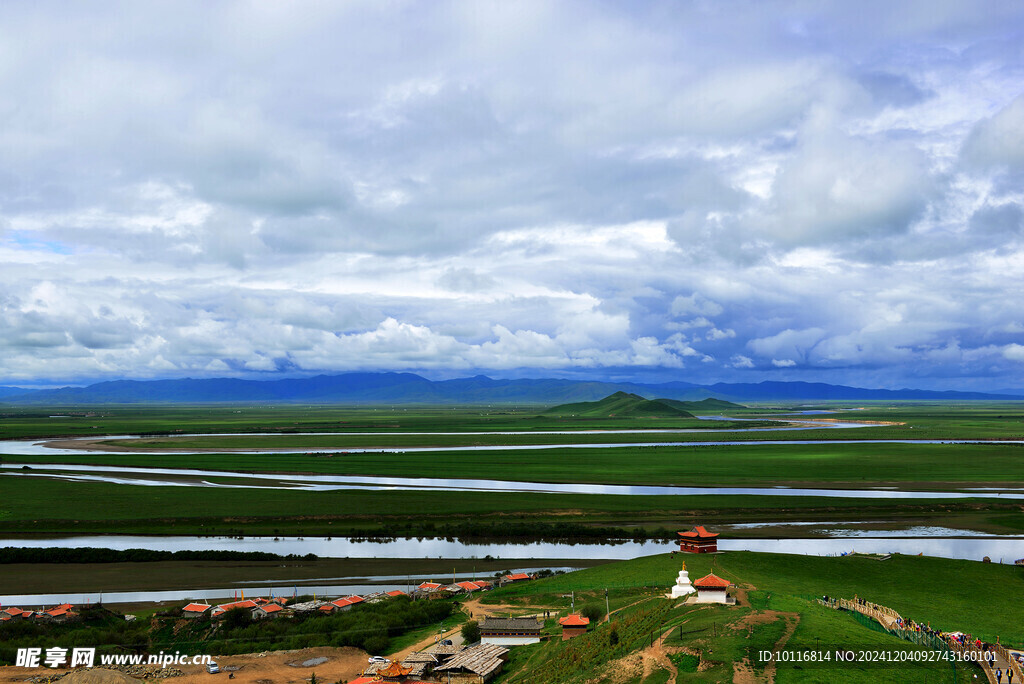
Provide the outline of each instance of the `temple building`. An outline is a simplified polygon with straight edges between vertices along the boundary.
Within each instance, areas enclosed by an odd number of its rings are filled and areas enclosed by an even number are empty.
[[[485,617],[480,623],[481,644],[495,644],[504,646],[540,643],[540,636],[543,623],[539,620],[532,617],[504,618]]]
[[[709,532],[702,526],[696,526],[687,532],[679,532],[680,552],[697,553],[717,553],[717,540],[718,534]]]
[[[586,633],[590,619],[575,613],[557,620],[562,627],[562,641],[567,640]]]
[[[693,582],[693,586],[697,589],[696,603],[717,603],[721,604],[732,605],[736,603],[736,599],[727,595],[727,588],[733,585],[730,581],[717,576],[712,573]]]

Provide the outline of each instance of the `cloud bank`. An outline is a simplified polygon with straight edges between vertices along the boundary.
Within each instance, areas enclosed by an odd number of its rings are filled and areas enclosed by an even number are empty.
[[[369,370],[417,370],[436,375],[476,372],[707,381],[818,380],[888,387],[1004,388],[1024,382],[1024,66],[1020,49],[1024,10],[1011,3],[926,2],[782,3],[309,2],[29,4],[0,6],[0,159],[0,383]]]

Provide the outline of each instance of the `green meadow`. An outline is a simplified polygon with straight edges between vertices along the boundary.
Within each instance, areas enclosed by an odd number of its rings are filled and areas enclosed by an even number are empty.
[[[559,576],[508,586],[485,595],[485,603],[511,605],[510,611],[527,613],[539,609],[569,610],[569,596],[575,596],[576,605],[604,605],[606,588],[620,642],[630,637],[630,616],[647,610],[652,613],[632,647],[643,650],[654,636],[669,634],[663,643],[679,673],[678,682],[732,682],[734,673],[745,664],[763,676],[765,671],[756,653],[778,646],[795,651],[845,648],[902,650],[917,648],[858,617],[821,606],[816,599],[823,595],[851,598],[857,596],[894,608],[904,616],[946,631],[966,631],[985,640],[1017,645],[1024,643],[1024,629],[1014,611],[1005,608],[1024,599],[1024,568],[971,562],[898,555],[884,561],[871,556],[817,557],[741,552],[707,556],[660,555],[607,564]],[[499,682],[556,681],[622,682],[623,661],[610,663],[608,634],[612,624],[595,624],[582,641],[552,642],[515,650]],[[844,664],[780,664],[775,682],[857,682],[972,681],[981,671],[968,664],[937,663],[932,666]],[[739,606],[681,606],[660,598],[673,583],[684,559],[692,580],[712,572],[737,584]],[[651,678],[632,681],[666,681]]]
[[[738,418],[786,420],[794,409],[819,408],[837,412],[807,417],[873,422],[872,428],[741,432],[725,430],[669,434],[581,434],[580,430],[693,428],[694,419],[647,415],[630,417],[543,415],[543,407],[234,406],[164,406],[8,407],[0,410],[0,438],[145,435],[140,441],[105,440],[143,448],[114,454],[63,455],[57,451],[29,456],[0,455],[8,463],[26,463],[32,470],[1,474],[5,495],[0,501],[0,531],[19,534],[62,534],[87,532],[308,534],[465,532],[467,524],[490,526],[491,533],[528,533],[534,523],[614,526],[625,529],[672,529],[690,522],[708,523],[836,520],[883,524],[935,524],[1000,533],[1024,531],[1024,513],[1013,499],[915,500],[777,496],[628,496],[510,492],[383,491],[361,490],[322,492],[267,488],[279,482],[247,478],[245,474],[303,474],[490,479],[539,482],[639,485],[860,488],[882,486],[941,491],[981,486],[1024,486],[1024,445],[997,441],[1024,437],[1024,412],[1018,403],[900,403],[862,402],[806,406],[767,405],[719,410]],[[239,474],[206,478],[217,484],[244,485],[246,490],[172,485],[197,483],[198,477],[166,475],[167,486],[142,487],[62,480],[44,467],[46,463],[203,469]],[[871,444],[868,439],[986,439],[978,444]],[[322,449],[427,447],[428,452],[327,453]],[[743,441],[734,445],[651,446],[647,441]],[[766,440],[827,439],[827,444],[756,444]],[[145,449],[173,445],[185,451],[171,454],[146,453]],[[216,451],[231,448],[269,450],[255,454]],[[728,426],[731,421],[700,421],[702,428]],[[600,442],[629,443],[616,448],[587,447]],[[476,444],[495,448],[481,451],[451,449]],[[275,454],[274,450],[299,449],[298,454]],[[565,429],[566,435],[532,434]],[[555,448],[522,448],[549,443]]]
[[[0,476],[5,498],[0,502],[0,533],[27,535],[49,535],[99,533],[138,534],[383,535],[481,535],[489,537],[557,537],[569,534],[564,525],[615,527],[614,536],[630,536],[630,529],[660,530],[667,535],[684,526],[700,522],[772,522],[794,520],[904,521],[908,524],[936,523],[953,524],[962,519],[977,529],[994,524],[996,531],[1024,527],[1019,505],[1011,501],[917,499],[909,501],[820,497],[766,497],[742,495],[644,496],[527,493],[523,492],[342,490],[317,492],[283,489],[250,489],[168,486],[127,486],[111,483],[79,482],[6,474]]]
[[[8,457],[19,463],[52,463],[222,470],[252,473],[286,473],[447,478],[457,471],[458,477],[539,482],[699,486],[818,485],[833,487],[900,483],[909,489],[953,489],[985,483],[1024,484],[1024,444],[986,442],[974,444],[871,444],[645,446],[602,448],[501,449],[482,451],[457,451],[281,454],[205,453],[148,454],[144,452],[72,455],[54,454]],[[280,445],[300,448],[301,441],[280,437]]]
[[[401,431],[432,432],[570,430],[593,429],[700,429],[723,435],[729,431],[709,421],[659,416],[619,417],[567,417],[543,415],[547,406],[375,406],[353,407],[322,405],[117,405],[26,407],[0,404],[0,439],[136,434],[291,432],[378,432]],[[711,414],[763,421],[823,419],[885,423],[852,431],[823,429],[798,432],[800,439],[877,439],[881,438],[954,439],[1024,439],[1024,402],[817,402],[812,405],[765,404],[707,412]],[[739,440],[775,438],[769,433],[738,433],[721,439]],[[791,415],[795,410],[836,410],[827,415]],[[679,436],[680,441],[704,441],[704,435]]]

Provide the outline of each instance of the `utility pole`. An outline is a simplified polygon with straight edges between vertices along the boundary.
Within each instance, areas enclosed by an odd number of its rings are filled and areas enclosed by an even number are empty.
[[[606,609],[606,622],[610,622],[610,618],[609,597],[608,588],[605,589]]]

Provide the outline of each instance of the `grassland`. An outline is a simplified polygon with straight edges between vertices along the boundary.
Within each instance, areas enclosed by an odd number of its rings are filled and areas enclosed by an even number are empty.
[[[785,445],[749,444],[678,447],[643,446],[642,441],[662,435],[536,435],[540,430],[689,427],[692,421],[645,417],[632,419],[540,417],[538,407],[386,407],[100,406],[86,407],[13,408],[0,412],[0,438],[148,433],[147,444],[156,447],[177,432],[232,434],[217,436],[175,438],[183,448],[299,448],[313,453],[140,453],[10,456],[0,458],[36,465],[58,462],[82,465],[150,466],[234,471],[243,475],[210,478],[217,483],[251,486],[275,482],[246,479],[244,473],[281,473],[523,480],[532,482],[704,486],[794,486],[848,488],[888,486],[929,491],[992,485],[1024,486],[1024,445],[990,442],[978,444],[845,444]],[[19,476],[10,472],[0,476],[5,495],[0,501],[0,532],[45,534],[93,532],[282,534],[429,533],[455,529],[467,522],[494,524],[494,533],[508,533],[538,521],[669,529],[695,521],[707,523],[802,520],[909,521],[1002,532],[1024,530],[1024,514],[1013,500],[876,500],[771,496],[625,496],[499,492],[254,490],[161,486],[147,488]],[[834,417],[887,424],[853,430],[680,433],[670,439],[728,440],[904,438],[1010,439],[1024,437],[1024,412],[1019,404],[898,404],[861,404],[863,410],[835,412]],[[516,447],[555,440],[583,444],[588,440],[641,441],[630,447],[526,449]],[[436,446],[435,452],[316,454],[320,448]],[[727,411],[737,417],[784,417],[793,407],[765,406]],[[478,444],[505,447],[487,451],[448,451],[449,446]],[[334,433],[322,436],[290,434],[307,431]],[[430,436],[400,435],[396,432],[430,432]],[[248,432],[274,433],[260,438],[241,434]],[[528,434],[499,435],[502,430]]]
[[[92,436],[136,434],[291,432],[322,432],[395,431],[438,432],[664,428],[715,430],[715,422],[665,418],[561,418],[541,415],[546,406],[505,407],[459,406],[346,407],[293,405],[267,406],[100,405],[90,406],[18,407],[0,405],[0,438],[21,439],[62,436]],[[1024,439],[1024,402],[971,402],[951,403],[929,402],[827,402],[800,406],[763,405],[712,412],[719,415],[770,420],[828,419],[875,422],[880,424],[856,430],[856,439]],[[801,439],[851,439],[850,431],[821,429],[798,433]],[[794,409],[837,410],[856,406],[854,411],[840,410],[832,415],[792,416]],[[768,432],[734,434],[726,439],[771,439]],[[679,438],[701,441],[705,437],[695,434]]]
[[[947,490],[993,483],[1024,485],[1024,444],[988,443],[972,444],[895,444],[729,445],[516,450],[309,454],[266,453],[158,454],[130,453],[70,455],[46,454],[10,457],[20,463],[49,463],[222,470],[250,473],[288,473],[445,478],[452,477],[536,482],[700,486],[753,486],[860,487],[898,483],[908,489]]]
[[[774,497],[766,504],[765,497],[733,495],[673,496],[635,496],[494,492],[394,491],[348,490],[315,492],[280,489],[253,490],[166,486],[128,487],[118,484],[25,478],[17,475],[0,475],[0,484],[5,494],[0,506],[0,532],[7,534],[53,535],[95,533],[117,534],[312,535],[378,534],[386,536],[452,534],[448,526],[463,523],[477,526],[478,533],[493,536],[531,536],[531,525],[542,523],[667,527],[669,534],[683,525],[711,520],[726,522],[797,520],[928,520],[970,515],[977,524],[997,516],[1002,527],[1024,526],[1019,506],[1011,501],[919,499],[911,502],[823,497]]]

